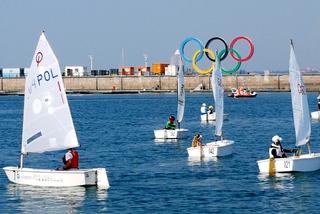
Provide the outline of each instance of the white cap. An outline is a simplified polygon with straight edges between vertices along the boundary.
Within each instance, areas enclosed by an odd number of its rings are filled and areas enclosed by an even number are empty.
[[[206,106],[205,102],[204,104],[203,102],[202,106]]]
[[[273,142],[282,141],[282,138],[280,136],[276,135],[272,137],[272,140]]]

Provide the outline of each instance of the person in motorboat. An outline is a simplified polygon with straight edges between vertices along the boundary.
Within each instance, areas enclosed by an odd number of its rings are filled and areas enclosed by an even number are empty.
[[[198,133],[194,135],[192,142],[192,147],[197,147],[203,145],[201,143],[202,135],[201,135]]]
[[[208,109],[208,114],[213,114],[214,110],[214,108],[211,104]]]
[[[276,135],[272,137],[272,143],[269,149],[269,158],[285,158],[287,157],[286,153],[293,153],[299,151],[296,149],[283,149],[282,145],[281,144],[282,138],[280,136]]]
[[[170,115],[168,120],[165,126],[165,129],[174,130],[176,126],[176,125],[174,121],[175,121],[175,117],[172,115]]]
[[[75,169],[79,169],[79,157],[78,152],[72,149],[73,148],[69,148],[68,147],[67,152],[62,159],[63,159],[64,167],[63,165],[63,170]]]
[[[203,115],[207,113],[207,110],[206,105],[207,104],[203,103],[200,109],[201,115]]]

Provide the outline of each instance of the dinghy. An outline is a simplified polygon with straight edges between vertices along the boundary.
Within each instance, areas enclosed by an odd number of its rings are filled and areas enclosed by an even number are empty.
[[[222,76],[219,59],[217,57],[215,69],[212,73],[211,80],[212,87],[215,104],[216,123],[215,130],[215,134],[220,140],[215,141],[207,143],[207,144],[195,147],[190,147],[187,149],[189,157],[217,157],[226,156],[232,154],[234,141],[228,140],[224,140],[222,136],[222,131],[224,111],[224,102],[223,98],[224,94],[224,90],[222,84]],[[218,56],[218,54],[215,55]]]
[[[312,153],[310,146],[311,124],[306,90],[299,66],[296,60],[294,49],[293,45],[291,40],[290,56],[289,65],[289,77],[291,92],[292,105],[294,122],[296,141],[295,145],[299,148],[299,151],[301,151],[301,146],[307,145],[308,150],[308,154],[299,154],[299,152],[293,156],[288,157],[284,158],[272,158],[257,161],[260,173],[268,173],[271,175],[278,172],[306,172],[318,170],[320,169],[320,153]]]
[[[228,94],[228,97],[241,98],[245,98],[256,97],[257,95],[257,93],[253,91],[252,91],[249,89],[241,87],[237,88],[238,89],[234,88],[231,88],[231,93]]]
[[[177,49],[176,54],[179,58],[179,62],[178,79],[178,84],[177,95],[178,99],[177,100],[178,104],[177,109],[177,128],[173,130],[166,129],[154,130],[154,134],[156,139],[181,139],[186,137],[187,135],[188,129],[184,129],[180,127],[184,115],[185,101],[184,77],[182,59],[178,50]]]
[[[23,165],[24,158],[27,154],[63,150],[70,148],[79,147],[79,145],[71,115],[61,74],[58,61],[43,32],[40,37],[25,84],[22,142],[21,149],[20,166],[17,167],[13,166],[3,168],[9,180],[14,183],[27,185],[63,187],[96,185],[102,188],[108,188],[109,184],[105,168],[82,169],[68,170],[61,170],[26,168]]]
[[[207,121],[205,122],[214,121],[216,120],[216,114],[214,111],[212,114],[206,113],[208,114],[202,114],[201,117],[201,121]]]
[[[311,113],[311,118],[314,120],[320,120],[320,111],[315,111]]]
[[[314,120],[320,120],[320,93],[317,97],[318,107],[318,111],[315,111],[311,113],[311,118]]]

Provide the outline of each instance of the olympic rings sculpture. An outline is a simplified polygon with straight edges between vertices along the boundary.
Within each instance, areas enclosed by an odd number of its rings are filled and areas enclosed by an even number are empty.
[[[215,63],[215,58],[218,57],[222,61],[227,57],[229,53],[233,59],[237,62],[236,66],[233,69],[227,70],[221,67],[222,72],[228,74],[234,74],[240,67],[242,62],[246,62],[253,56],[254,50],[254,46],[252,41],[248,37],[244,36],[238,36],[232,40],[229,47],[223,38],[218,37],[214,37],[208,40],[205,46],[203,44],[200,40],[194,37],[189,37],[184,40],[180,45],[180,53],[184,61],[191,63],[193,67],[198,73],[202,74],[206,74],[210,73],[214,69]],[[243,59],[238,52],[233,48],[238,40],[244,40],[249,43],[250,50],[249,54]],[[193,42],[200,48],[193,55],[192,59],[186,57],[184,50],[185,47],[188,42]],[[222,42],[225,48],[219,52],[216,56],[209,48],[210,43],[215,40],[218,40]],[[196,64],[196,63],[203,58],[204,52],[209,60],[213,62],[209,69],[205,70],[201,70]]]

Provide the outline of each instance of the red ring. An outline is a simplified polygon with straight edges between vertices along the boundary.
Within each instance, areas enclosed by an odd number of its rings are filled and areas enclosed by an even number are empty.
[[[238,40],[242,39],[246,40],[249,44],[250,48],[250,52],[248,56],[247,57],[242,59],[240,57],[240,59],[235,56],[233,52],[230,52],[231,55],[233,59],[239,62],[244,62],[249,60],[252,56],[254,52],[254,46],[252,42],[248,37],[243,36],[239,36],[232,40],[232,42],[230,44],[230,48],[234,49],[233,48],[233,47]]]
[[[43,56],[42,52],[38,52],[36,55],[36,63],[38,64],[42,61],[43,57]]]

